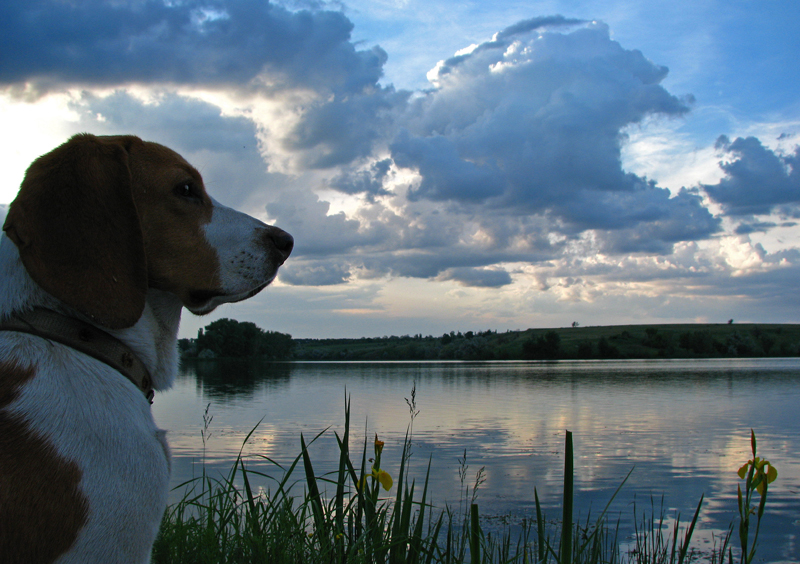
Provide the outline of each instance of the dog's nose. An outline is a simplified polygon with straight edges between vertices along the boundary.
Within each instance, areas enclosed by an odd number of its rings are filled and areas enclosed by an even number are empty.
[[[294,240],[290,234],[277,227],[272,227],[269,232],[268,236],[281,256],[281,263],[283,263],[289,256],[293,250]]]

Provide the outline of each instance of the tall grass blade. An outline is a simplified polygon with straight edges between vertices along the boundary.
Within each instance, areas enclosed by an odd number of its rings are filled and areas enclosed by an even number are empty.
[[[481,533],[479,521],[479,509],[477,504],[473,503],[472,502],[470,510],[470,534],[469,539],[471,560],[471,564],[481,564],[481,545],[480,541]]]
[[[560,564],[571,564],[572,560],[573,540],[573,489],[574,485],[573,480],[574,465],[573,452],[573,444],[572,433],[566,430],[565,451],[564,480],[564,486],[562,506],[562,521],[561,542],[559,552],[559,560]]]
[[[335,499],[335,529],[334,536],[337,553],[340,555],[341,561],[344,564],[345,560],[344,539],[345,528],[344,521],[345,516],[344,503],[344,491],[347,474],[347,463],[349,460],[349,436],[350,414],[350,401],[347,397],[345,407],[345,421],[343,435],[343,439],[339,442],[340,456],[337,477],[337,485]]]
[[[428,466],[423,487],[423,491],[414,532],[409,542],[409,549],[408,553],[407,564],[417,564],[422,548],[422,537],[425,514],[431,463],[432,459],[429,458]],[[434,540],[428,542],[436,542]]]
[[[691,540],[704,498],[704,494],[702,494],[693,518],[684,538],[684,540],[681,545],[678,561],[679,564],[683,564],[683,562],[689,549]]]
[[[395,500],[390,539],[391,548],[390,551],[390,564],[397,564],[401,563],[404,556],[404,543],[398,541],[407,535],[403,528],[403,517],[402,513],[403,503],[404,483],[406,478],[405,473],[409,443],[409,433],[407,429],[400,461],[400,470],[396,481],[397,489]]]
[[[316,528],[316,536],[322,546],[323,553],[330,554],[330,538],[321,497],[306,444],[302,432],[301,434],[301,446],[307,485],[308,489],[308,502],[311,506]]]

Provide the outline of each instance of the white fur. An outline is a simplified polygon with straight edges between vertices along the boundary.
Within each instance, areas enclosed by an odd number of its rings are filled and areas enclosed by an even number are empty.
[[[80,491],[89,501],[89,519],[71,548],[56,562],[90,564],[147,563],[167,500],[170,459],[165,433],[156,426],[147,400],[137,387],[114,369],[74,349],[28,334],[0,330],[0,361],[12,361],[23,367],[35,366],[36,375],[25,384],[20,394],[7,408],[7,413],[24,418],[31,430],[48,441],[62,458],[76,463],[82,472]],[[213,310],[219,303],[245,298],[274,279],[278,266],[263,240],[267,227],[259,221],[214,203],[211,222],[206,225],[204,235],[219,257],[218,269],[225,293],[200,309],[199,314]],[[177,369],[176,338],[183,304],[175,295],[150,288],[143,315],[133,327],[109,332],[128,345],[139,357],[151,373],[155,390],[166,390],[172,385]],[[40,288],[27,274],[14,243],[4,233],[0,238],[0,319],[38,305],[88,320]],[[0,226],[8,210],[0,205]]]

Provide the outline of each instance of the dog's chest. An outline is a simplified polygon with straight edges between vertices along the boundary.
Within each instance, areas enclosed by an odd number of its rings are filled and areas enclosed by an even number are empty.
[[[13,550],[18,557],[24,549],[29,551],[30,561],[62,555],[58,562],[70,562],[70,555],[96,554],[97,561],[146,562],[166,501],[169,476],[169,454],[163,432],[156,427],[149,406],[139,390],[118,373],[94,359],[65,347],[32,337],[2,332],[0,336],[0,463],[0,476],[7,485],[0,494],[0,527],[5,531],[13,530],[13,549],[0,540],[0,561],[6,561],[4,550]],[[25,364],[19,358],[36,359]],[[30,519],[29,527],[20,525]]]

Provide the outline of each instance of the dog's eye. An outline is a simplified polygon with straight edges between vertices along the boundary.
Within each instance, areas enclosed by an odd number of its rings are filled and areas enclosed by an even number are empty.
[[[189,182],[183,182],[185,183],[180,183],[175,187],[174,191],[176,195],[182,198],[194,200],[198,201],[202,199],[199,190],[193,183]]]

